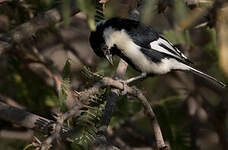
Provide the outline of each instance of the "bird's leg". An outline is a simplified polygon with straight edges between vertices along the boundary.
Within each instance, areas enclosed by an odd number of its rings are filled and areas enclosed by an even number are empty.
[[[134,77],[131,78],[123,81],[125,82],[123,83],[128,84],[132,82],[137,80],[146,78],[147,77],[147,73],[142,73],[141,75]]]
[[[122,95],[125,95],[127,93],[126,88],[127,84],[131,83],[132,82],[137,80],[146,78],[147,77],[147,73],[142,73],[141,75],[134,77],[131,78],[126,80],[122,80],[117,78],[114,79],[120,81],[123,85]]]

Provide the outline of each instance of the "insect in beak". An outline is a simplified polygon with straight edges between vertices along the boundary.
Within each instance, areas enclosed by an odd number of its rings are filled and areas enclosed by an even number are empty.
[[[112,53],[111,55],[109,48],[106,46],[105,45],[102,49],[103,52],[106,58],[109,62],[109,63],[113,65]]]

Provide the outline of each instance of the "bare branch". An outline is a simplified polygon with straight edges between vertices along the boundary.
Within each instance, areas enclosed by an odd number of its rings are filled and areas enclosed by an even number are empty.
[[[56,37],[60,43],[61,42],[64,46],[64,50],[65,49],[69,51],[73,54],[79,59],[81,63],[89,67],[90,65],[91,67],[91,63],[88,62],[88,59],[85,59],[82,55],[79,50],[76,49],[69,43],[63,38],[59,30],[53,28],[52,30],[51,28],[52,32],[56,35]]]
[[[105,143],[109,145],[106,138],[106,131],[109,124],[114,111],[116,105],[116,101],[120,94],[120,90],[118,89],[114,89],[112,88],[109,93],[107,97],[107,101],[103,115],[100,122],[100,127],[98,129],[98,134],[95,143],[98,145]],[[115,77],[119,78],[120,79],[124,77],[128,64],[126,62],[121,59],[118,66]]]
[[[29,112],[24,111],[1,102],[0,103],[0,119],[3,120],[13,123],[17,124],[17,125],[25,127],[30,129],[34,129],[43,133],[47,134],[52,132],[53,130],[53,126],[55,123],[55,121],[33,114]],[[61,132],[62,136],[67,132],[71,130],[70,128],[63,126],[65,127],[61,126],[62,130]]]
[[[59,140],[61,137],[60,132],[61,134],[61,128],[63,127],[61,127],[64,121],[62,117],[62,115],[60,115],[57,119],[57,121],[54,133],[50,136],[43,142],[42,142],[41,146],[41,150],[47,150],[51,148],[53,146],[51,145],[52,143],[55,139]]]
[[[0,43],[0,54],[9,49],[12,48],[15,43],[20,43],[29,38],[33,36],[38,31],[42,29],[44,29],[61,21],[62,20],[61,11],[58,9],[55,8],[48,11],[41,15],[39,15],[31,20],[17,27],[9,32],[8,34],[2,35],[0,37],[1,42]],[[71,13],[72,15],[80,11],[79,10],[79,9],[75,7],[75,4],[71,11]]]

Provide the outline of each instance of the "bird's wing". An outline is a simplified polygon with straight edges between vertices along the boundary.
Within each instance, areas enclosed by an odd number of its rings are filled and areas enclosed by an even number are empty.
[[[190,64],[192,63],[181,51],[170,42],[164,38],[160,36],[159,37],[158,39],[151,42],[150,43],[150,48],[157,51],[161,52],[174,57],[178,59],[180,59],[186,63]]]
[[[187,64],[192,64],[192,62],[176,47],[170,42],[161,36],[154,30],[149,26],[139,24],[137,29],[128,31],[128,34],[130,34],[134,42],[138,45],[144,48],[148,49],[155,50],[164,54],[171,57],[176,58]]]

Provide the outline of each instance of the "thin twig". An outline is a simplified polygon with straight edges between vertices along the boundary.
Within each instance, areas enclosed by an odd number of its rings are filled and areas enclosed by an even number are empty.
[[[64,121],[62,117],[62,115],[60,115],[56,118],[57,120],[57,121],[54,133],[50,136],[43,142],[42,142],[41,146],[41,150],[47,150],[51,148],[53,146],[51,145],[54,140],[59,140],[61,138],[60,133],[61,133],[62,125]]]
[[[50,26],[62,21],[62,19],[61,10],[56,8],[49,10],[42,14],[43,15],[38,15],[38,16],[25,23],[20,25],[6,34],[0,36],[0,54],[10,49],[14,46],[15,43],[20,43],[31,37],[36,34],[36,32],[42,29],[48,28]],[[77,5],[72,5],[71,12],[72,15],[80,11],[79,10],[76,6]]]
[[[69,51],[73,54],[74,54],[74,56],[78,58],[82,64],[87,66],[89,67],[93,64],[89,63],[88,59],[85,59],[82,55],[80,51],[76,49],[69,43],[63,38],[59,30],[57,29],[52,28],[52,30],[51,28],[52,32],[56,35],[56,37],[59,41],[60,42],[63,44],[65,49]]]
[[[97,135],[95,143],[98,145],[105,142],[108,145],[110,145],[107,140],[106,138],[106,134],[107,128],[109,124],[115,108],[116,104],[116,102],[120,94],[120,90],[118,89],[111,88],[111,89],[107,97],[107,101],[103,115],[101,119],[99,128],[98,129],[98,135]],[[115,77],[119,78],[119,79],[123,78],[124,75],[126,71],[128,64],[124,61],[121,59],[118,66]]]
[[[0,119],[3,120],[14,123],[20,126],[39,131],[45,134],[49,134],[49,133],[53,132],[53,127],[55,123],[55,121],[39,116],[14,107],[1,102],[0,103]],[[71,129],[65,126],[61,126],[62,130],[61,132],[62,134],[61,136],[65,135],[63,134],[65,133],[71,130]]]

